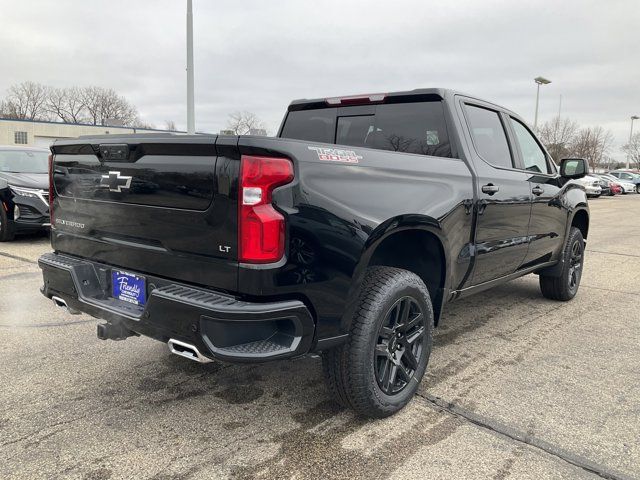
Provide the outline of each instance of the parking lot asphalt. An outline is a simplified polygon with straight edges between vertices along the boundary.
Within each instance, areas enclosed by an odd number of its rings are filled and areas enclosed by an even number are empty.
[[[429,370],[415,399],[399,414],[386,420],[366,420],[336,406],[326,393],[318,357],[256,365],[198,364],[170,354],[165,345],[143,337],[107,343],[96,338],[94,318],[70,315],[40,295],[41,276],[35,259],[50,248],[46,236],[23,237],[0,246],[0,478],[159,479],[214,478],[339,478],[343,479],[406,478],[602,478],[613,479],[640,478],[640,195],[591,200],[591,223],[581,288],[575,300],[564,304],[543,299],[533,274],[448,306],[436,334]]]

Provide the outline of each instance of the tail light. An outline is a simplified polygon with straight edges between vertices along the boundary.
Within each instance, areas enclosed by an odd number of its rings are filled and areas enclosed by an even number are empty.
[[[284,255],[285,245],[285,220],[282,214],[273,208],[271,203],[273,190],[277,187],[291,182],[294,177],[292,162],[285,158],[277,158],[253,156],[242,156],[240,170],[239,203],[239,261],[249,263],[270,263],[278,261]]]
[[[54,224],[54,218],[53,205],[55,193],[54,179],[53,168],[53,154],[49,154],[48,159],[49,188],[49,193],[48,197],[49,201],[50,223],[52,227]]]

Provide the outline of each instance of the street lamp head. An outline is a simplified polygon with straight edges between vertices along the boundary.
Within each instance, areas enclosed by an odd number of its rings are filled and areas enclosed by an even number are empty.
[[[543,77],[539,76],[534,79],[535,83],[542,85],[550,84],[551,82],[551,81]]]
[[[636,115],[635,115],[631,116],[632,121],[633,120],[637,120],[640,119],[640,117]]]

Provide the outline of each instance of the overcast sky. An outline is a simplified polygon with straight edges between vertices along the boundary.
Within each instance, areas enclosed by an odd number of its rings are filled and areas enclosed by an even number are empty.
[[[640,0],[560,1],[373,1],[228,1],[194,0],[196,129],[215,133],[225,126],[229,112],[246,109],[260,116],[274,133],[291,99],[403,90],[424,87],[449,87],[477,95],[512,109],[533,123],[535,100],[534,76],[543,75],[554,82],[541,90],[540,121],[556,116],[562,94],[562,113],[583,125],[601,125],[613,132],[617,144],[611,154],[620,159],[619,145],[627,141],[631,114],[640,114]],[[137,106],[143,119],[161,128],[166,120],[174,120],[179,129],[186,128],[185,18],[186,0],[20,0],[0,0],[0,96],[13,83],[31,80],[55,86],[94,85],[113,88]]]

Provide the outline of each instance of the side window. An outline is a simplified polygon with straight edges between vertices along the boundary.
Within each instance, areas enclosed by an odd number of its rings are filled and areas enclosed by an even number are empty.
[[[516,136],[523,158],[524,166],[527,171],[546,174],[550,173],[548,164],[546,159],[546,155],[536,140],[526,127],[520,122],[510,116],[510,121]]]
[[[390,104],[380,105],[376,107],[375,121],[376,127],[373,143],[374,148],[433,156],[452,157],[451,149],[446,128],[444,112],[442,102],[437,101],[425,102]]]
[[[489,163],[495,166],[502,167],[513,168],[513,163],[504,128],[497,112],[480,107],[470,105],[466,105],[466,110],[470,129],[476,149],[482,158]]]

